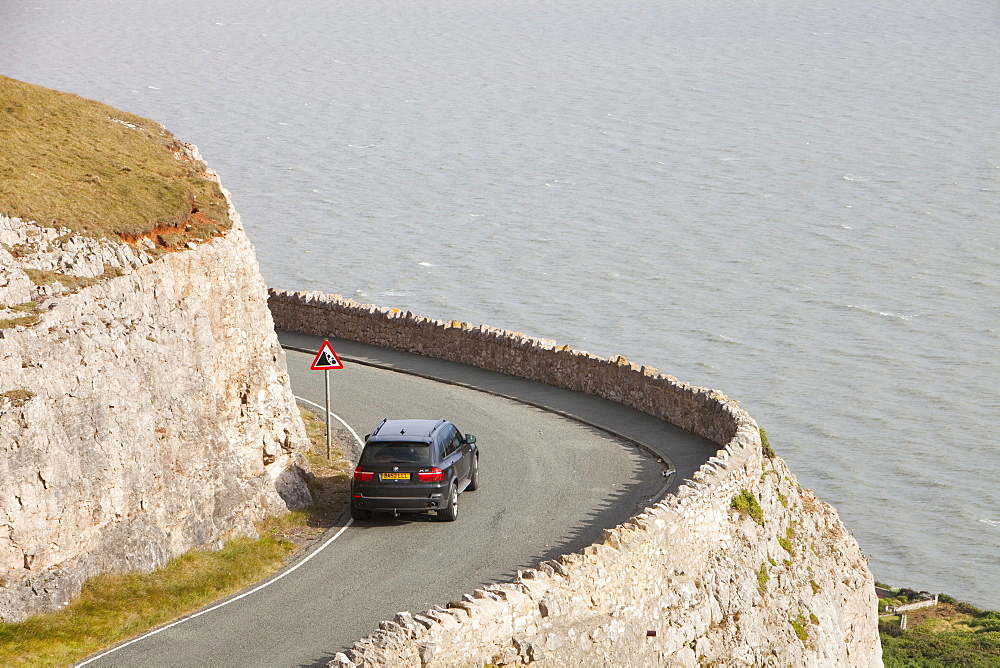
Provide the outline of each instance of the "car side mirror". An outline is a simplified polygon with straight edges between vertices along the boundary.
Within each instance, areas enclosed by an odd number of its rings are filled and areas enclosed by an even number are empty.
[[[476,436],[471,434],[466,434],[465,437],[465,441],[470,444],[472,444],[476,443]]]

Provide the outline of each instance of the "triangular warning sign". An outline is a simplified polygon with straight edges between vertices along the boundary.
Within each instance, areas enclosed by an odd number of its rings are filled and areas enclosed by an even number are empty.
[[[310,370],[344,369],[344,366],[332,347],[329,341],[325,340],[313,361]]]

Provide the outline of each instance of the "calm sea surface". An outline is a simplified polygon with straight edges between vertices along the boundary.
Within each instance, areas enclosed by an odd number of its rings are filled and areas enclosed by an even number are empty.
[[[463,0],[164,0],[137,4],[120,0],[3,0],[0,4],[0,74],[97,99],[160,121],[182,139],[196,143],[234,195],[269,285],[321,290],[436,317],[510,328],[606,356],[617,354],[741,399],[803,484],[838,509],[882,581],[951,595],[1000,610],[1000,254],[1000,5],[994,0],[818,0],[814,2],[727,0]]]

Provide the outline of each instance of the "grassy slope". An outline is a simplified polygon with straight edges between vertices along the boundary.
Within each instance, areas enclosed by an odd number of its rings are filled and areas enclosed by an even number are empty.
[[[879,625],[885,667],[891,668],[963,666],[981,668],[1000,666],[1000,612],[981,610],[942,594],[940,605],[908,611],[908,630],[900,630],[898,614],[881,617]]]
[[[0,213],[95,236],[117,235],[133,239],[142,235],[174,228],[184,232],[190,227],[230,227],[226,203],[216,183],[204,177],[205,166],[182,155],[179,142],[159,124],[94,101],[0,76]]]

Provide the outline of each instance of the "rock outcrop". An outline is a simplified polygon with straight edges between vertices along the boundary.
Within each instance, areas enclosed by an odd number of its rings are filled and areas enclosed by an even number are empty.
[[[284,355],[275,336],[265,287],[251,246],[230,203],[231,230],[159,249],[146,238],[130,244],[113,237],[97,238],[0,216],[0,619],[8,621],[58,607],[77,594],[85,578],[108,571],[151,570],[194,546],[214,546],[227,537],[255,534],[254,521],[311,501],[299,465],[306,438],[290,389]]]

